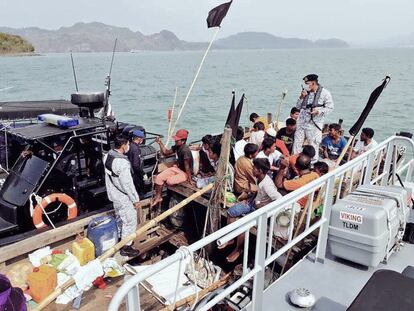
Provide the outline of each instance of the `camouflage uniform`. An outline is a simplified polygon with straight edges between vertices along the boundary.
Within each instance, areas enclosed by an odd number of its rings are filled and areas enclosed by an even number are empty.
[[[318,158],[319,150],[319,146],[322,140],[322,133],[321,129],[323,128],[325,116],[334,109],[334,103],[330,92],[323,87],[320,92],[319,98],[313,110],[319,112],[319,114],[313,116],[313,121],[310,114],[311,108],[305,108],[313,103],[317,93],[310,92],[308,96],[303,99],[299,99],[297,102],[296,107],[301,110],[299,116],[296,129],[293,150],[293,155],[301,152],[305,140],[315,148],[316,153],[314,159],[315,162]]]
[[[113,203],[115,212],[121,223],[121,238],[123,239],[137,230],[137,212],[133,205],[135,203],[139,202],[139,196],[135,188],[131,172],[131,165],[127,156],[121,154],[113,150],[108,153],[114,157],[112,164],[111,171],[106,168],[105,180],[108,197]],[[104,159],[104,164],[108,160],[108,155],[106,155]]]

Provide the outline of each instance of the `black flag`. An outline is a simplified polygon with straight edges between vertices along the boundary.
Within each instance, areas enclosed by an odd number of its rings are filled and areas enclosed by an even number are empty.
[[[231,121],[235,108],[235,93],[236,92],[232,91],[232,101],[230,109],[228,115],[226,122],[226,125],[230,125]]]
[[[382,92],[389,82],[391,77],[387,76],[386,76],[381,85],[376,88],[371,94],[365,107],[362,113],[355,124],[352,127],[349,131],[350,135],[355,137],[360,130],[368,116],[371,110]]]
[[[233,95],[232,102],[228,115],[226,123],[226,126],[228,126],[233,129],[232,130],[232,136],[236,138],[237,131],[239,124],[241,114],[244,103],[245,94],[243,94],[237,107],[235,107],[235,94],[233,90]]]
[[[222,21],[226,15],[232,2],[232,1],[225,3],[218,6],[212,9],[209,13],[207,18],[207,22],[208,28],[215,27],[220,27]]]

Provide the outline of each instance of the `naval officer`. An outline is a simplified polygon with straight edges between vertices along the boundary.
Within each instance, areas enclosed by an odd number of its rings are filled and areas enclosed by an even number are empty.
[[[315,162],[318,158],[319,146],[322,140],[322,129],[324,124],[325,116],[334,109],[334,105],[331,93],[325,88],[320,85],[318,81],[318,75],[314,74],[309,74],[302,79],[305,83],[305,87],[302,87],[302,91],[298,100],[296,106],[300,111],[295,134],[293,150],[293,154],[301,153],[303,145],[306,139],[308,144],[313,146],[316,151],[314,159]]]
[[[120,221],[121,229],[121,238],[124,239],[129,235],[133,233],[137,230],[137,211],[140,207],[140,199],[133,182],[131,164],[126,155],[129,150],[129,142],[126,138],[120,137],[115,138],[115,148],[108,153],[104,158],[105,172],[105,179],[108,197],[113,203],[115,212]],[[139,251],[133,248],[131,242],[121,248],[120,253],[122,256],[135,257],[139,255]]]

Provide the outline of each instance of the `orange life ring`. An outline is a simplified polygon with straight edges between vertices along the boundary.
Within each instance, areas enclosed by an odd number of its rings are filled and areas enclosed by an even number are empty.
[[[34,210],[33,215],[33,223],[37,229],[43,228],[48,226],[42,220],[43,211],[50,203],[58,201],[68,206],[68,220],[72,219],[77,217],[78,212],[76,203],[71,197],[64,193],[53,193],[43,198],[40,204],[37,204]]]

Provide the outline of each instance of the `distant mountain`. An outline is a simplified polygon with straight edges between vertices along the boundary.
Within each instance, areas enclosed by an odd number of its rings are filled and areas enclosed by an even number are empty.
[[[27,53],[32,53],[34,52],[34,48],[32,44],[31,44],[26,40],[21,37],[16,35],[12,35],[0,32],[0,55],[16,54]]]
[[[65,52],[73,51],[74,52],[108,52],[112,50],[115,38],[118,38],[117,51],[128,52],[132,50],[156,50],[160,51],[171,50],[187,50],[202,49],[207,45],[204,43],[190,43],[178,39],[174,33],[164,30],[159,33],[146,36],[139,32],[134,32],[128,28],[112,26],[97,22],[87,23],[79,22],[70,27],[62,27],[57,30],[47,30],[34,27],[18,29],[4,27],[0,27],[0,31],[21,36],[32,42],[38,52],[42,53]]]
[[[265,32],[242,32],[219,40],[214,44],[215,48],[226,49],[263,49],[306,48],[345,48],[349,47],[348,43],[339,39],[330,39],[313,41],[305,39],[293,38],[281,38]]]
[[[34,27],[17,29],[4,27],[0,27],[0,32],[21,36],[32,43],[38,53],[51,53],[68,52],[71,50],[74,52],[108,52],[112,50],[113,45],[115,38],[118,38],[117,50],[125,52],[144,50],[164,51],[177,50],[198,50],[207,48],[207,43],[201,42],[188,42],[181,40],[173,33],[167,30],[163,30],[158,33],[150,35],[145,35],[138,31],[135,32],[125,27],[117,27],[97,22],[87,23],[80,22],[68,27],[62,27],[57,30],[47,30]],[[277,37],[267,33],[259,32],[244,32],[216,41],[213,48],[222,49],[267,49],[290,48],[341,48],[348,47],[347,43],[338,39],[333,39],[312,41],[304,39],[292,38],[285,38]]]

